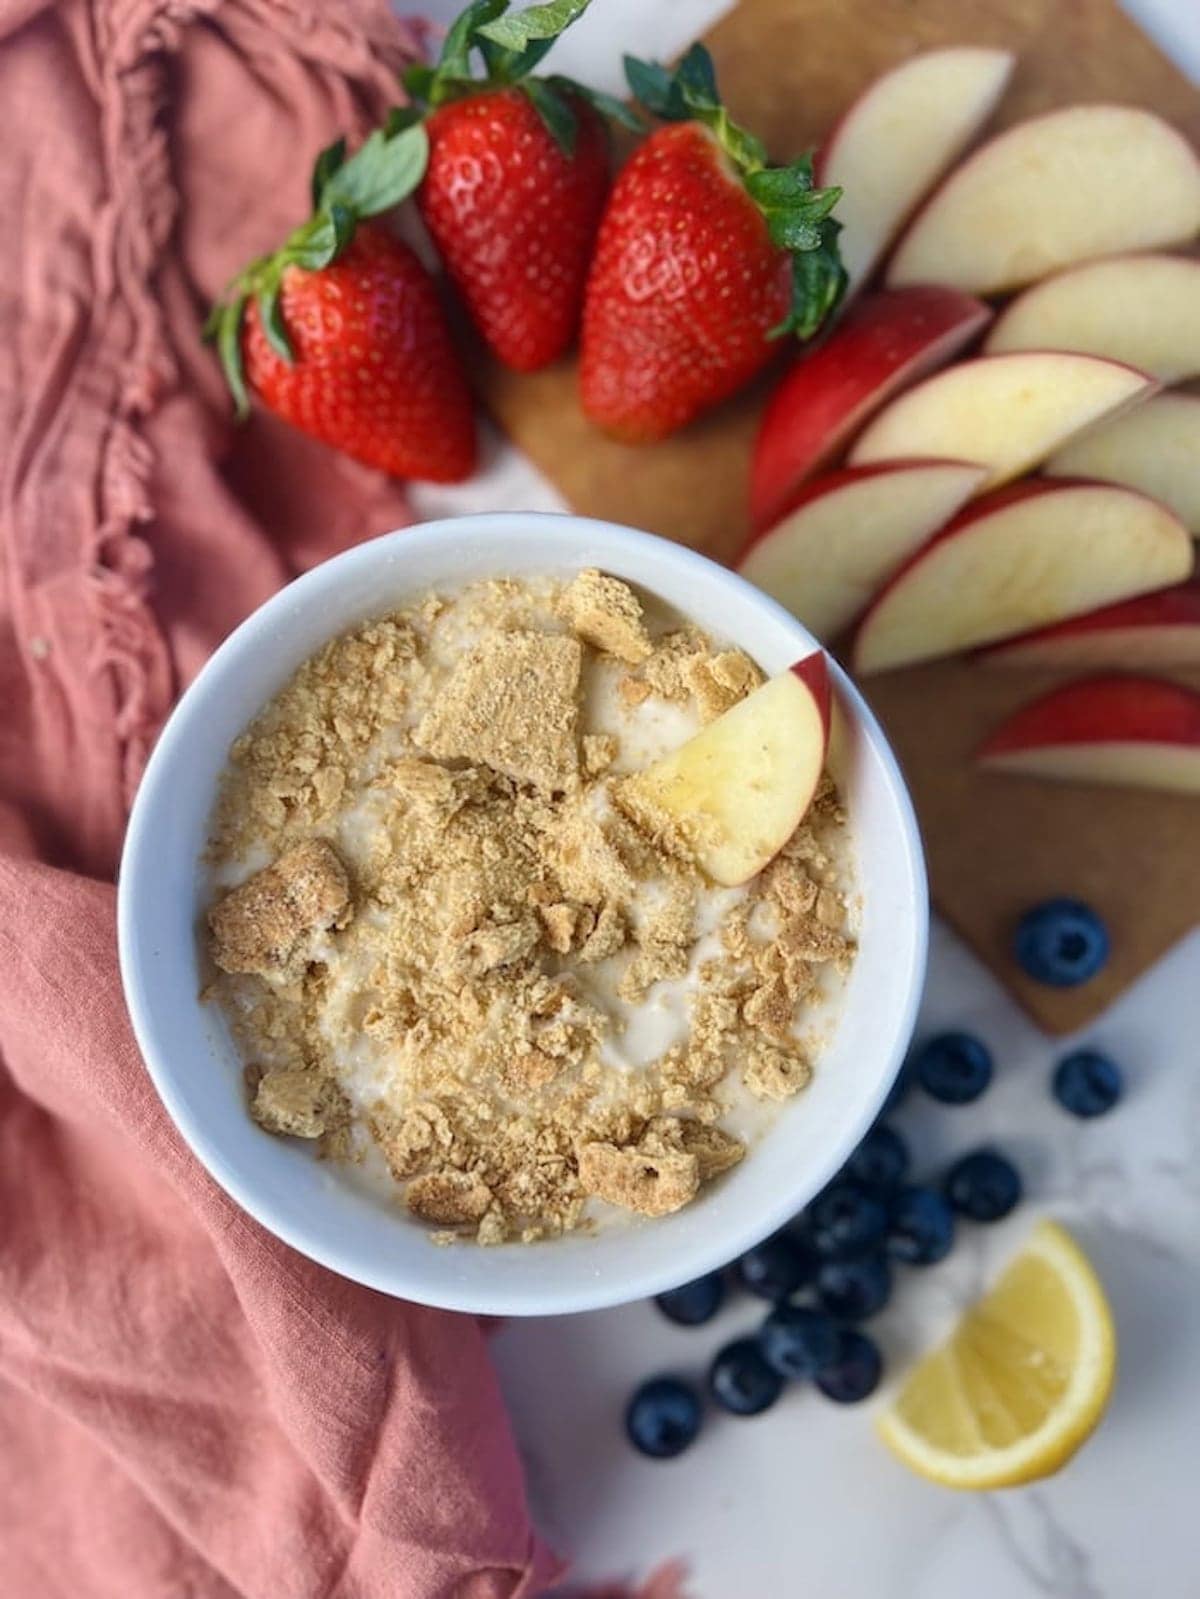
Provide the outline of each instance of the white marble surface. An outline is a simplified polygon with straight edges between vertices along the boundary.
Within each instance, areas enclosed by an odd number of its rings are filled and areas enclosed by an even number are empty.
[[[808,1392],[791,1392],[762,1419],[715,1418],[691,1453],[670,1464],[646,1464],[627,1447],[619,1425],[625,1397],[640,1378],[662,1368],[700,1374],[711,1350],[762,1314],[743,1298],[706,1329],[672,1328],[647,1304],[582,1317],[512,1324],[495,1342],[541,1525],[562,1551],[575,1557],[575,1580],[644,1576],[664,1559],[684,1557],[697,1599],[1200,1599],[1195,1505],[1200,1442],[1200,932],[1181,945],[1084,1036],[1120,1060],[1129,1079],[1125,1102],[1106,1120],[1081,1124],[1061,1112],[1047,1096],[1048,1070],[1066,1044],[1044,1040],[949,932],[937,928],[921,1029],[967,1026],[990,1042],[999,1063],[995,1086],[977,1105],[955,1109],[909,1102],[896,1118],[923,1169],[935,1170],[953,1153],[989,1138],[1013,1154],[1027,1179],[1028,1203],[997,1229],[972,1229],[945,1264],[904,1276],[894,1304],[873,1324],[893,1368],[936,1336],[1042,1211],[1059,1216],[1078,1232],[1103,1275],[1118,1321],[1122,1364],[1113,1404],[1096,1438],[1068,1468],[1046,1484],[1002,1494],[959,1496],[909,1476],[873,1439],[870,1407],[841,1411]],[[555,66],[613,90],[620,87],[618,40],[642,54],[670,54],[726,9],[720,0],[598,0],[556,52]],[[426,516],[485,507],[558,508],[558,497],[521,458],[497,443],[488,472],[466,490],[422,490],[418,509]],[[1139,0],[1128,7],[1200,79],[1200,0]],[[440,0],[426,9],[442,17],[458,7]]]

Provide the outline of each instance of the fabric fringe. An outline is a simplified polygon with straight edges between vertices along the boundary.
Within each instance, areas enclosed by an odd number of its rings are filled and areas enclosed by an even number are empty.
[[[89,585],[97,623],[97,642],[90,668],[98,680],[108,680],[115,702],[115,728],[125,804],[130,804],[154,740],[168,712],[177,686],[168,645],[152,606],[154,554],[140,532],[155,516],[150,490],[155,458],[142,429],[178,373],[155,290],[157,272],[176,220],[177,207],[166,127],[169,61],[185,28],[220,12],[223,0],[127,0],[93,9],[92,64],[103,108],[102,151],[108,175],[112,210],[96,224],[97,300],[110,300],[99,364],[116,375],[117,400],[100,472],[100,518]],[[422,53],[427,29],[400,23],[377,5],[343,4],[344,21],[331,51],[329,8],[315,0],[241,0],[241,9],[268,26],[288,25],[322,39],[321,54],[360,77],[375,75],[394,84],[401,65]]]

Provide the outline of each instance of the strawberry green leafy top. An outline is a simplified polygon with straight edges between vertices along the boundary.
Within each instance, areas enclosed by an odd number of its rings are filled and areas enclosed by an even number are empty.
[[[393,209],[417,187],[424,173],[428,156],[428,137],[422,124],[409,122],[406,110],[400,110],[384,128],[374,131],[354,155],[347,159],[345,139],[340,139],[319,154],[312,175],[314,213],[277,250],[251,263],[230,284],[225,297],[214,306],[205,328],[206,337],[213,338],[240,418],[249,411],[240,337],[247,303],[252,297],[257,301],[263,331],[274,352],[290,365],[295,356],[278,302],[283,276],[290,265],[314,272],[330,265],[348,247],[358,222]]]
[[[577,131],[577,120],[571,98],[588,103],[604,116],[639,131],[642,122],[623,102],[560,75],[532,76],[560,34],[585,11],[591,0],[549,0],[508,15],[509,0],[473,0],[450,27],[436,65],[413,65],[404,75],[405,88],[416,103],[432,109],[447,102],[496,88],[516,87],[529,98],[551,136],[569,158],[573,153]],[[476,50],[483,59],[484,77],[474,74],[472,57]]]
[[[843,192],[840,187],[815,188],[810,154],[786,166],[770,166],[762,142],[731,119],[720,99],[711,57],[703,45],[694,44],[673,72],[658,64],[625,57],[625,72],[631,91],[647,111],[665,121],[696,120],[708,127],[737,171],[745,190],[764,216],[771,242],[791,256],[792,302],[788,317],[770,332],[772,337],[793,333],[804,339],[813,335],[840,302],[848,282],[836,241],[842,225],[830,214]]]

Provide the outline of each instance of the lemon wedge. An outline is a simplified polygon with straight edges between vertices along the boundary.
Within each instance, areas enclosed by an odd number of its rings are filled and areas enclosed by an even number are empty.
[[[950,1338],[913,1368],[891,1408],[880,1418],[879,1430],[886,1444],[911,1469],[943,1485],[964,1489],[991,1489],[1030,1482],[1057,1471],[1088,1438],[1105,1412],[1115,1373],[1117,1338],[1103,1288],[1086,1256],[1065,1228],[1043,1220],[988,1294],[964,1314]]]

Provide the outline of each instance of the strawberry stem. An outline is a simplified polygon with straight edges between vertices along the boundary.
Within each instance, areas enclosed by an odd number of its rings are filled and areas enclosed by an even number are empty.
[[[790,333],[806,339],[816,332],[844,295],[847,279],[836,242],[841,225],[831,214],[843,191],[839,187],[815,188],[811,155],[806,154],[787,166],[770,166],[763,142],[731,119],[719,96],[713,62],[707,49],[697,42],[685,54],[673,72],[660,64],[626,56],[624,66],[631,92],[647,111],[665,121],[696,120],[708,128],[736,169],[747,192],[764,217],[772,243],[790,255],[792,268],[792,303],[787,316],[769,335],[774,338]]]

